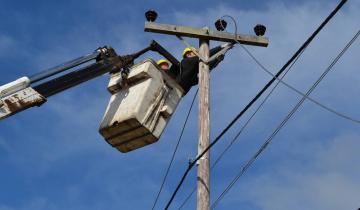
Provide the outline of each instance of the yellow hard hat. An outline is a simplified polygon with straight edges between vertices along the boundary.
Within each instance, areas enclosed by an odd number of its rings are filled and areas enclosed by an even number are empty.
[[[185,54],[192,51],[192,49],[188,47],[184,49],[182,53],[182,57],[184,58]]]
[[[170,65],[170,62],[167,60],[165,59],[161,59],[157,61],[157,65],[159,65],[163,63],[168,63],[166,64]]]

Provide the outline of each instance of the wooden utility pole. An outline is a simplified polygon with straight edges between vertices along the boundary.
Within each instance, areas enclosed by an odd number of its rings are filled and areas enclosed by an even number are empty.
[[[146,22],[144,30],[147,32],[159,33],[164,34],[188,37],[194,38],[198,38],[200,46],[199,53],[200,60],[199,65],[199,135],[198,154],[201,154],[210,144],[210,126],[209,103],[209,66],[207,62],[209,58],[209,41],[212,40],[227,42],[233,42],[235,39],[242,44],[266,47],[268,44],[268,39],[264,37],[238,34],[235,38],[234,33],[223,32],[210,30],[207,28],[195,28],[189,27],[155,23],[156,22]],[[210,178],[209,174],[210,158],[210,152],[208,151],[205,155],[198,160],[197,187],[198,185],[197,200],[197,210],[209,210],[210,206]]]
[[[200,154],[209,146],[210,142],[210,129],[209,96],[209,65],[200,60],[199,65],[199,75],[198,73],[199,81],[199,133],[198,154]],[[210,176],[209,172],[210,162],[209,157],[210,159],[209,150],[203,157],[199,159],[198,163],[197,182],[197,210],[208,210],[210,205]],[[199,54],[202,58],[207,59],[209,58],[209,40],[200,39],[199,46],[200,44]]]

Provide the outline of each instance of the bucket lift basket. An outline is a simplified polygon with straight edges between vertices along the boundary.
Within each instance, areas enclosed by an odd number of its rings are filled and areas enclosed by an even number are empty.
[[[121,73],[112,74],[109,82],[108,89],[112,95],[99,129],[100,133],[108,143],[122,152],[128,152],[140,148],[158,141],[168,122],[183,95],[183,90],[164,70],[160,70],[153,60],[149,59],[135,65],[131,68],[125,85],[121,85]]]

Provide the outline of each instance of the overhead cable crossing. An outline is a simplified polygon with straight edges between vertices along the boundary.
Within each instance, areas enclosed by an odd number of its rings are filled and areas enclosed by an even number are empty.
[[[279,78],[261,64],[257,58],[244,46],[242,44],[241,46],[254,61],[268,74],[272,77],[274,78],[287,87],[303,97],[306,96],[306,99],[314,103],[324,109],[342,118],[358,124],[360,124],[360,120],[358,120],[354,118],[341,113],[327,106],[308,96],[291,85],[285,82],[284,82],[282,78]]]
[[[297,89],[291,85],[283,81],[283,79],[278,77],[275,75],[262,64],[250,51],[247,47],[242,44],[235,39],[234,38],[234,42],[238,43],[245,51],[255,62],[259,67],[273,78],[277,80],[284,85],[293,91],[302,96],[305,96],[305,94]],[[354,118],[341,113],[325,105],[310,97],[305,98],[314,103],[320,107],[346,120],[348,120],[358,124],[360,124],[360,120],[358,120]],[[228,17],[233,21],[235,28],[235,33],[234,35],[236,38],[237,34],[237,23],[233,17],[229,15],[225,15],[220,18],[221,19],[225,18],[223,17]],[[301,55],[306,48],[306,46],[304,49],[299,56],[301,56]]]
[[[241,128],[231,141],[216,159],[212,165],[211,168],[211,170],[213,170],[223,157],[225,154],[232,146],[239,137],[241,134],[249,124],[256,114],[258,113],[265,103],[269,98],[276,88],[280,83],[279,80],[276,84],[262,101],[258,106],[255,111],[251,115]],[[179,209],[182,209],[191,197],[195,191],[196,189],[196,187],[195,186],[189,195],[188,195],[180,206]],[[293,66],[301,55],[300,53],[299,55],[296,59],[281,77],[283,78],[289,71]]]
[[[360,29],[354,36],[347,44],[332,62],[326,69],[318,79],[310,88],[306,93],[304,97],[300,100],[290,112],[283,120],[269,137],[260,148],[252,157],[252,158],[247,161],[241,169],[237,176],[235,177],[225,189],[211,206],[211,209],[214,209],[229,191],[239,179],[248,169],[265,149],[267,148],[274,138],[298,109],[303,103],[306,99],[330,71],[338,61],[354,42],[358,37],[360,34]]]
[[[251,116],[249,118],[244,124],[235,136],[222,152],[216,159],[212,165],[211,169],[212,171],[215,167],[220,161],[225,154],[231,147],[249,124],[253,118],[260,110],[271,95],[280,83],[279,80],[267,95],[258,106]],[[286,77],[285,76],[291,69],[295,64],[305,50],[306,46],[302,52],[301,50],[301,52],[287,69],[281,77],[282,78]],[[181,210],[191,197],[197,188],[195,186],[191,192],[185,199],[181,205],[180,204],[179,210],[180,208]],[[235,35],[237,32],[237,25],[235,20],[232,16],[228,15],[225,15],[220,18],[220,20],[225,17],[228,17],[232,19],[234,23],[235,29]]]
[[[170,206],[177,193],[187,176],[187,175],[199,159],[207,153],[211,147],[213,147],[221,138],[237,121],[260,97],[272,84],[276,79],[274,78],[267,83],[261,91],[259,91],[256,95],[250,102],[223,130],[208,147],[204,149],[202,153],[197,156],[195,160],[191,163],[185,171],[181,179],[167,204],[166,205],[165,209],[168,209]],[[324,21],[316,30],[305,42],[294,54],[290,59],[279,71],[276,75],[276,77],[279,77],[287,68],[298,56],[305,48],[316,36],[322,29],[330,20],[342,7],[347,1],[348,0],[342,0],[339,4]]]

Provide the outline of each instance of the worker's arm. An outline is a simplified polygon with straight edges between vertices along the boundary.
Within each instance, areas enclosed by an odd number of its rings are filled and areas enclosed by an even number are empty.
[[[211,49],[210,52],[210,56],[208,57],[211,57],[215,55],[215,54],[219,52],[223,49],[227,47],[231,47],[228,49],[232,48],[233,44],[231,43],[226,43],[224,44],[223,44]],[[213,60],[208,63],[210,68],[211,71],[214,68],[224,59],[225,55],[226,54],[222,54],[218,56]]]
[[[211,49],[210,50],[210,57],[217,53],[218,52],[222,49],[222,46],[220,45]]]
[[[175,75],[176,80],[179,84],[184,90],[185,94],[189,91],[191,87],[198,84],[199,59],[196,55],[195,57],[188,58],[184,58],[181,62],[180,68],[178,68],[174,67],[170,68],[170,73],[171,75]],[[224,44],[211,49],[209,58],[219,52],[226,47],[232,47],[232,43],[226,43]],[[209,63],[210,70],[214,69],[223,59],[225,55],[221,54],[220,55],[210,62]]]

